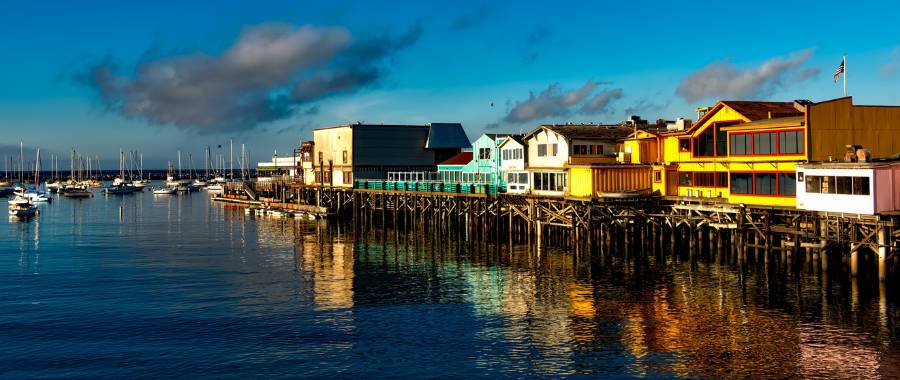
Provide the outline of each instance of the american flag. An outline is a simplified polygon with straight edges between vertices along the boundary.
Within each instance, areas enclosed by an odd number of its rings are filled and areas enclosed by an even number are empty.
[[[842,73],[844,73],[845,69],[845,62],[843,59],[834,75],[834,82],[836,83],[839,79]]]

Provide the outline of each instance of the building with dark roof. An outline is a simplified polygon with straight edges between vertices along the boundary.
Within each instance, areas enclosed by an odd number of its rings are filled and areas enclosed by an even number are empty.
[[[314,140],[314,149],[313,162],[315,183],[334,186],[352,186],[353,181],[359,179],[385,179],[388,172],[434,172],[438,163],[451,157],[470,146],[461,124],[457,123],[436,123],[428,125],[389,125],[356,123],[313,130]]]

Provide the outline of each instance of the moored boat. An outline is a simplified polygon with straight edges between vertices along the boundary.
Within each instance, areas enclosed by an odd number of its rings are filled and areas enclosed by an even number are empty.
[[[93,193],[85,187],[76,187],[67,187],[62,190],[61,191],[64,197],[73,198],[83,198],[92,197]]]
[[[14,199],[9,201],[9,215],[14,217],[18,217],[20,218],[32,216],[37,213],[37,208],[26,198],[18,196]]]
[[[177,189],[173,187],[167,187],[169,186],[165,187],[154,188],[151,192],[155,195],[169,195],[177,193]]]

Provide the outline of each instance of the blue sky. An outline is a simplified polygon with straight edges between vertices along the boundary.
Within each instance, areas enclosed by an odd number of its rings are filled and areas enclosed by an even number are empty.
[[[27,147],[65,154],[71,147],[114,163],[119,148],[142,150],[151,166],[162,166],[180,150],[200,155],[204,146],[222,144],[231,139],[247,145],[255,160],[293,148],[300,139],[311,139],[311,128],[358,121],[394,123],[462,122],[473,140],[483,131],[526,131],[543,122],[618,122],[633,112],[651,120],[693,116],[695,107],[714,103],[717,99],[824,100],[842,95],[831,78],[843,52],[848,54],[849,91],[857,103],[900,104],[900,25],[895,21],[900,5],[892,2],[822,2],[814,4],[699,2],[556,2],[496,1],[374,2],[368,1],[282,2],[264,1],[166,1],[144,2],[97,1],[19,2],[5,4],[0,17],[0,122],[0,151],[23,140]],[[265,50],[257,50],[259,41],[278,42]]]

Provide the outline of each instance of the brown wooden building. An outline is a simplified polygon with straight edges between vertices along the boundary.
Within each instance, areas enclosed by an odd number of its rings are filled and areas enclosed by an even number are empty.
[[[864,148],[871,150],[873,157],[888,157],[900,152],[900,106],[854,105],[850,96],[807,105],[805,116],[805,124],[809,126],[808,131],[809,161],[828,161],[829,155],[834,160],[842,160],[847,145],[860,145]]]

